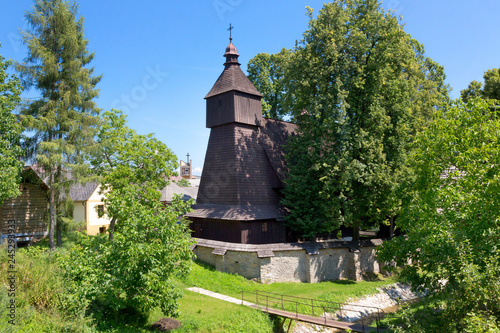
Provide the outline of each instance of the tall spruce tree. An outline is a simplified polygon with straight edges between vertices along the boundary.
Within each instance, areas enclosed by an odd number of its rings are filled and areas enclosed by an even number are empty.
[[[22,169],[22,163],[20,159],[21,151],[19,143],[21,132],[21,127],[18,123],[13,111],[20,101],[21,86],[18,78],[13,75],[9,75],[6,71],[11,62],[5,60],[0,54],[0,149],[0,205],[6,198],[18,196],[19,192],[19,183],[20,179],[19,175]]]
[[[283,203],[289,208],[288,225],[303,236],[313,237],[319,233],[328,233],[341,226],[352,226],[354,241],[359,240],[359,230],[363,227],[371,227],[396,215],[399,203],[394,193],[396,186],[405,175],[406,156],[411,138],[433,113],[447,98],[448,89],[444,84],[443,68],[424,55],[423,46],[404,32],[397,18],[383,10],[377,0],[338,0],[325,4],[314,19],[313,10],[309,9],[310,20],[309,27],[295,49],[286,70],[287,84],[294,96],[288,108],[293,112],[292,117],[297,119],[299,135],[293,137],[288,147],[289,175]]]
[[[70,174],[78,171],[82,158],[84,149],[92,142],[93,130],[98,121],[98,109],[93,100],[99,93],[95,87],[102,77],[93,75],[93,68],[86,68],[95,55],[88,52],[83,30],[83,18],[77,19],[78,6],[75,1],[71,3],[61,0],[36,0],[32,11],[26,13],[26,19],[32,30],[22,32],[23,42],[28,48],[28,55],[22,64],[17,64],[17,68],[26,87],[36,89],[42,96],[27,103],[21,112],[26,129],[34,134],[26,142],[30,157],[35,160],[46,177],[50,188],[50,206],[49,239],[50,249],[54,248],[54,230],[57,225],[57,243],[61,244],[61,215],[64,208],[63,201],[72,178]]]

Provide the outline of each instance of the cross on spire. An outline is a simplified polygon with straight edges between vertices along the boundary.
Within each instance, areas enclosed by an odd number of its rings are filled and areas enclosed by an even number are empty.
[[[231,25],[231,24],[230,22],[229,28],[226,30],[230,31],[230,41],[232,41],[232,31],[234,28],[235,27]]]

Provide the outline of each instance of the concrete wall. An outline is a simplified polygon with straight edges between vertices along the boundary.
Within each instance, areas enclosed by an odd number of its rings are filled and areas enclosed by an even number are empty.
[[[375,254],[376,247],[382,243],[379,239],[354,249],[349,247],[348,243],[340,244],[322,244],[317,248],[312,248],[318,244],[281,244],[251,245],[228,243],[198,239],[198,243],[193,250],[198,259],[214,266],[219,271],[238,274],[250,279],[258,279],[265,283],[282,282],[305,282],[312,283],[342,279],[361,280],[364,273],[380,273],[381,269]]]

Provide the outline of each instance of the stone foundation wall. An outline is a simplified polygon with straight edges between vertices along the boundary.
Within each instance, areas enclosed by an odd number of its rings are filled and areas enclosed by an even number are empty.
[[[361,280],[364,273],[380,273],[381,269],[375,254],[376,249],[383,241],[377,240],[364,241],[358,248],[352,248],[350,244],[345,242],[306,243],[274,244],[258,245],[229,243],[202,239],[197,239],[197,243],[192,249],[198,259],[214,266],[219,271],[238,274],[250,279],[258,279],[265,283],[282,282],[305,282],[312,283],[342,279]]]

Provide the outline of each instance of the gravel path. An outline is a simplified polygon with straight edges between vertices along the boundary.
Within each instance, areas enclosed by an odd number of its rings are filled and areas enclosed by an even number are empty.
[[[192,287],[190,288],[186,288],[187,290],[201,294],[211,297],[215,298],[229,302],[241,305],[252,306],[256,305],[254,304],[249,302],[243,301],[240,299],[235,298],[218,293],[213,292],[211,291],[196,287]]]

